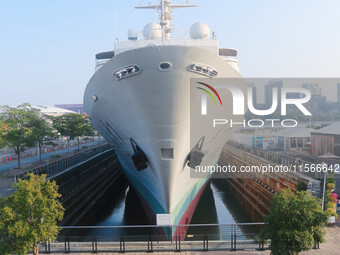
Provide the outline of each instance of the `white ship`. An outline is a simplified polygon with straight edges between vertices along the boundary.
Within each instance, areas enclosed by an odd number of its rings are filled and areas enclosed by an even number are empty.
[[[111,144],[115,150],[126,175],[139,196],[150,219],[150,224],[156,224],[156,214],[172,214],[172,225],[190,223],[194,211],[210,175],[200,175],[201,178],[191,178],[190,173],[193,167],[188,154],[195,152],[201,158],[197,161],[209,165],[215,165],[223,147],[233,132],[230,128],[219,129],[212,133],[202,126],[195,128],[195,134],[190,133],[190,79],[240,78],[236,56],[238,51],[232,49],[220,48],[215,36],[211,34],[208,26],[200,22],[194,24],[190,29],[190,38],[182,37],[174,38],[173,33],[174,29],[171,24],[173,10],[182,7],[195,7],[196,5],[182,4],[184,5],[171,4],[169,0],[161,0],[158,5],[137,6],[141,9],[153,9],[160,14],[160,23],[151,23],[146,25],[143,31],[143,39],[138,39],[139,33],[131,28],[128,33],[128,41],[115,43],[114,51],[100,53],[96,55],[96,71],[87,86],[84,97],[85,109],[94,126]],[[226,101],[223,105],[223,110],[231,114],[232,100],[230,95],[225,95]],[[186,228],[173,229],[173,235],[185,236]],[[190,144],[190,138],[198,141],[196,146]],[[198,95],[203,91],[196,90]],[[210,107],[211,111],[218,108]],[[245,90],[246,85],[240,89]]]

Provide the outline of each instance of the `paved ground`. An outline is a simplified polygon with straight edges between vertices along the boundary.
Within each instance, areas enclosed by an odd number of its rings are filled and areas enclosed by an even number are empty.
[[[340,226],[337,227],[326,227],[326,238],[327,242],[320,245],[320,249],[314,249],[310,251],[299,253],[305,255],[340,255]],[[220,255],[224,254],[245,255],[270,255],[270,250],[262,251],[258,251],[250,250],[248,251],[222,251],[218,252],[214,251],[208,252],[180,252],[182,253],[176,252],[155,252],[152,254],[174,255],[178,254],[193,255],[208,255],[215,254]],[[124,254],[139,255],[144,255],[148,252],[128,252]],[[73,254],[78,254],[89,255],[93,253],[70,253]],[[99,253],[97,254],[120,254],[118,253]],[[63,245],[59,244],[61,249],[64,249]],[[59,253],[50,253],[53,254],[61,254]]]
[[[17,167],[18,163],[17,164],[17,160],[12,160],[12,161],[0,164],[0,173],[2,173],[10,169]],[[42,160],[46,160],[50,157],[54,155],[58,155],[63,154],[68,152],[68,148],[45,153],[42,154]],[[38,156],[33,156],[35,157],[31,157],[23,158],[21,160],[21,167],[24,167],[37,161],[38,160]],[[70,152],[72,152],[78,148],[76,144],[74,144],[73,147],[70,147]],[[90,144],[81,144],[81,146],[91,146],[92,144],[88,143]]]
[[[77,146],[70,148],[70,152],[66,149],[44,153],[42,156],[43,162],[38,162],[36,157],[23,159],[22,162],[23,169],[12,168],[18,166],[16,161],[0,164],[0,197],[6,197],[12,194],[14,190],[12,187],[12,183],[15,181],[13,176],[18,173],[24,171],[28,167],[33,165],[36,167],[40,165],[48,163],[50,161],[63,158],[73,154],[73,150],[77,149]],[[88,143],[86,144],[81,144],[88,146],[89,149],[92,146],[97,146],[97,143],[93,144],[94,143]],[[50,157],[54,155],[61,155],[57,158]]]

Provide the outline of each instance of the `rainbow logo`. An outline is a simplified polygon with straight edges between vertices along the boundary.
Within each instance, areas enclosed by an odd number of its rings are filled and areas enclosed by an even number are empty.
[[[205,83],[200,82],[196,82],[199,84],[206,87],[212,91],[217,97],[219,101],[221,106],[222,106],[222,102],[220,97],[217,91],[211,86]],[[207,93],[213,100],[215,104],[216,106],[217,104],[217,102],[215,98],[212,93],[208,90],[204,88],[198,87],[196,88],[199,89]]]

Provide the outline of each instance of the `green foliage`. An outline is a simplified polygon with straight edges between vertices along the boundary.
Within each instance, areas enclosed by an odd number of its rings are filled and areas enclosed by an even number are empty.
[[[92,125],[91,124],[85,115],[82,115],[74,113],[68,113],[70,114],[66,114],[52,118],[53,123],[53,127],[57,130],[60,135],[63,136],[67,137],[68,143],[73,139],[77,138],[78,142],[78,150],[79,148],[79,138],[83,136],[91,136],[93,131]]]
[[[37,115],[34,115],[30,120],[30,125],[32,132],[32,136],[35,142],[37,142],[39,149],[39,159],[41,162],[41,147],[45,144],[53,144],[48,139],[53,137],[54,135],[53,131],[49,124],[47,123],[46,118],[45,116],[41,117]]]
[[[327,185],[327,189],[330,191],[335,189],[335,183],[328,183]]]
[[[5,122],[1,119],[0,120],[0,149],[5,147],[6,145],[6,141],[5,143],[4,137],[6,130],[6,126]]]
[[[33,248],[34,254],[38,254],[38,246],[39,242],[45,242],[51,239],[55,239],[59,231],[57,221],[63,220],[64,208],[58,200],[60,196],[58,192],[58,187],[55,182],[45,181],[46,175],[41,175],[27,174],[28,179],[19,181],[14,187],[17,190],[9,197],[0,199],[0,254],[25,254]]]
[[[326,211],[328,208],[332,208],[332,205],[330,203],[326,203],[325,207]]]
[[[56,155],[51,155],[50,158],[60,158],[62,156],[58,154]]]
[[[303,191],[299,191],[295,194],[289,189],[284,189],[277,195],[275,195],[270,211],[269,215],[265,217],[265,221],[266,225],[262,233],[265,238],[271,239],[270,248],[273,255],[288,255],[297,254],[302,251],[310,250],[316,242],[324,242],[324,233],[323,228],[327,222],[328,216],[328,212],[323,212],[319,200],[315,199],[309,192]]]
[[[299,183],[298,182],[297,189],[299,191],[306,191],[307,189],[307,185],[303,182]]]
[[[326,209],[326,213],[327,212],[329,216],[335,216],[337,219],[337,216],[336,209],[334,209],[329,203],[329,208]]]
[[[276,163],[277,163],[277,161],[276,157],[272,157],[271,160],[271,162]]]
[[[335,179],[333,178],[328,178],[327,177],[326,184],[331,183],[335,183]]]
[[[31,122],[30,124],[31,119],[37,116],[39,111],[33,108],[28,104],[23,104],[16,107],[4,106],[0,107],[0,143],[3,147],[6,146],[13,149],[18,157],[18,168],[20,168],[20,155],[24,152],[27,147],[32,147],[36,144],[33,136]]]
[[[329,212],[329,216],[334,216],[337,218],[338,216],[336,212],[336,202],[337,202],[335,197],[331,196],[332,192],[330,191],[336,188],[336,187],[334,178],[328,178],[326,181],[326,185],[325,200],[324,198],[325,204],[325,209],[328,214]]]

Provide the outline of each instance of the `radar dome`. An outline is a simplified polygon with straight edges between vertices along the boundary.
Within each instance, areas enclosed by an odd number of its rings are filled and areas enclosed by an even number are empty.
[[[138,31],[134,29],[129,29],[128,34],[128,40],[137,40],[138,38]]]
[[[196,22],[198,23],[193,24],[190,29],[190,35],[191,39],[201,39],[206,40],[208,39],[210,35],[210,31],[209,26],[204,23],[200,22]]]
[[[156,39],[160,39],[162,36],[162,30],[160,25],[156,23],[153,22],[148,24],[144,27],[143,32],[144,39],[148,40],[149,39],[151,40]]]

